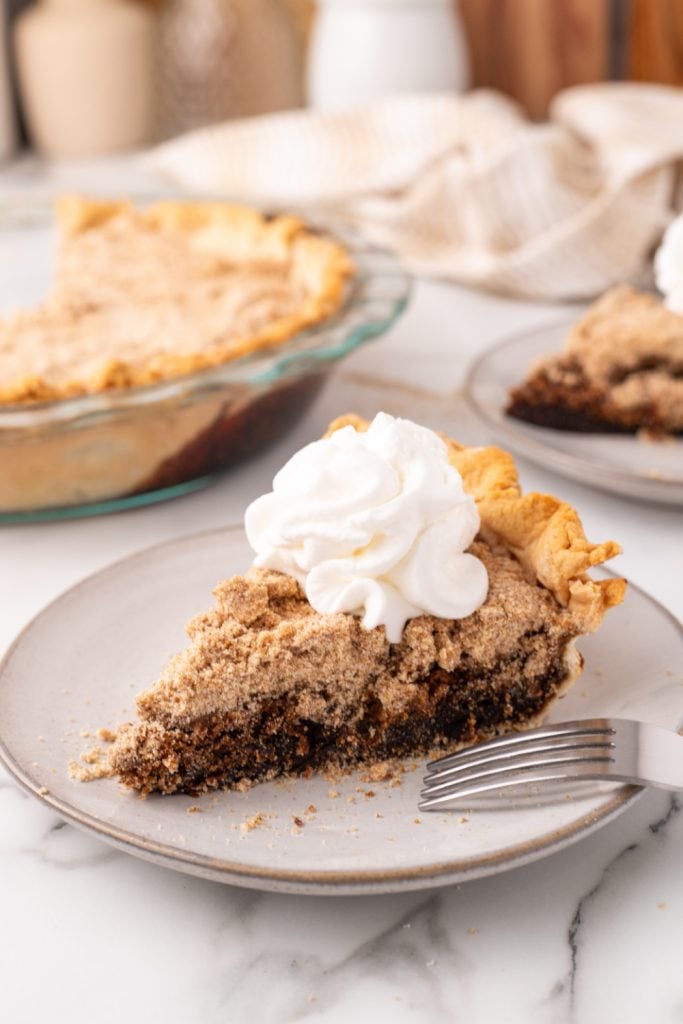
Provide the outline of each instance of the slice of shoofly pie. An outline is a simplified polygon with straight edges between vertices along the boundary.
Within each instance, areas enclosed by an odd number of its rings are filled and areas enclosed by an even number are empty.
[[[525,380],[511,390],[507,412],[511,417],[549,428],[586,433],[628,434],[643,431],[655,436],[683,435],[683,316],[669,309],[653,295],[620,286],[612,289],[595,302],[568,334],[562,352],[542,358],[530,370]]]
[[[202,792],[248,785],[283,775],[371,764],[407,755],[453,747],[532,725],[576,678],[583,663],[574,641],[599,626],[606,611],[623,600],[624,580],[592,580],[588,570],[620,552],[612,540],[595,546],[586,540],[577,512],[554,496],[521,493],[512,457],[498,449],[465,447],[410,422],[379,414],[371,424],[349,415],[333,423],[326,437],[299,452],[275,478],[273,492],[256,501],[246,512],[247,534],[257,553],[254,567],[216,586],[214,607],[188,623],[189,646],[170,660],[158,680],[137,697],[137,721],[120,726],[103,771],[140,793]]]

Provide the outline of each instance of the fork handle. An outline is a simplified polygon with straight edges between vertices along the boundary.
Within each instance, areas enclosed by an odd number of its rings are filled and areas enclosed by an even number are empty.
[[[626,779],[640,785],[648,785],[667,790],[683,790],[683,738],[678,734],[662,727],[648,724],[644,729],[637,721],[620,720],[616,723],[618,740],[615,746],[614,757],[614,771],[611,775],[619,773]]]

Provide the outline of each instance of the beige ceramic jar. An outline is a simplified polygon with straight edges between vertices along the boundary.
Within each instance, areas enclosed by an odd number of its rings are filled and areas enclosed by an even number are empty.
[[[0,159],[10,155],[14,148],[16,139],[12,92],[9,68],[9,56],[6,44],[7,6],[4,0],[0,0]]]
[[[160,22],[160,116],[162,135],[168,137],[205,125],[237,117],[250,116],[301,106],[303,102],[303,40],[294,20],[281,0],[167,0],[162,8]]]
[[[154,44],[155,14],[144,5],[126,0],[40,0],[17,19],[15,38],[20,92],[29,132],[34,143],[46,154],[52,156],[89,155],[136,147],[150,141],[154,123]]]

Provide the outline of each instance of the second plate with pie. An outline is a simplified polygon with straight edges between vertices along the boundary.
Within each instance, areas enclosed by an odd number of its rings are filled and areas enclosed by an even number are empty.
[[[625,496],[664,504],[683,505],[683,440],[674,438],[652,441],[628,435],[578,433],[541,427],[509,417],[506,412],[510,388],[520,383],[533,361],[560,350],[573,320],[566,320],[518,334],[502,341],[482,354],[471,367],[465,385],[466,396],[478,418],[485,423],[493,437],[528,459],[582,483]]]

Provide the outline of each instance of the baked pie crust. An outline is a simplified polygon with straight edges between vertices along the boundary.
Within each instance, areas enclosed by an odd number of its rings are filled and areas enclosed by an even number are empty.
[[[267,217],[257,211],[228,203],[163,201],[139,210],[128,201],[106,202],[71,196],[57,201],[59,244],[55,277],[50,297],[37,308],[20,311],[0,322],[0,403],[21,403],[59,399],[148,384],[214,366],[279,344],[333,315],[341,306],[353,268],[346,250],[331,238],[316,234],[294,215]]]
[[[389,644],[383,626],[367,631],[355,615],[321,615],[313,610],[296,580],[277,571],[254,569],[217,585],[215,608],[189,622],[190,646],[171,660],[159,680],[137,698],[139,722],[122,725],[104,761],[93,767],[73,766],[76,778],[117,775],[126,786],[142,792],[200,792],[220,788],[241,788],[281,774],[307,774],[314,770],[374,764],[405,755],[448,749],[534,724],[580,673],[583,660],[573,645],[578,636],[596,629],[608,609],[622,602],[626,581],[614,578],[593,581],[588,570],[620,552],[614,541],[595,545],[586,540],[579,517],[572,508],[551,495],[522,494],[512,457],[496,448],[470,448],[447,439],[450,458],[479,507],[482,528],[471,550],[485,563],[490,581],[486,603],[465,619],[452,621],[425,615],[408,621],[399,644]],[[333,422],[330,431],[349,424],[364,431],[369,424],[352,415]]]

